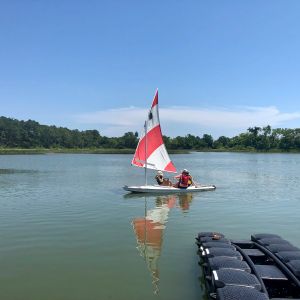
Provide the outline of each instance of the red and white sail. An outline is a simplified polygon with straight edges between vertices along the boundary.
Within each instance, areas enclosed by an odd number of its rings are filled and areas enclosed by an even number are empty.
[[[176,172],[176,169],[169,156],[163,141],[159,118],[158,105],[158,91],[156,91],[148,117],[147,121],[145,123],[145,130],[142,136],[141,136],[133,158],[132,164],[139,167],[145,167],[149,169],[161,170],[168,172]]]

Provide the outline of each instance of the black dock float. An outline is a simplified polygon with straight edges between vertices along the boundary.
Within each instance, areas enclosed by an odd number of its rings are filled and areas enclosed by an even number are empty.
[[[207,293],[212,299],[227,300],[267,300],[300,299],[300,249],[278,235],[265,233],[251,235],[251,240],[231,240],[226,238],[222,233],[214,232],[200,232],[196,238],[196,243],[199,249],[198,252],[207,289]]]

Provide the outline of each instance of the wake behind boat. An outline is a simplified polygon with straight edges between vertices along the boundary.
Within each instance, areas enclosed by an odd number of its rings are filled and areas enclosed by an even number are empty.
[[[130,192],[141,193],[184,193],[206,191],[213,190],[217,187],[213,185],[203,185],[193,184],[185,188],[181,188],[173,186],[159,185],[147,185],[147,169],[155,169],[153,170],[175,173],[177,172],[175,166],[171,160],[164,144],[159,118],[158,103],[158,91],[156,91],[147,120],[145,121],[143,134],[140,138],[131,164],[145,169],[145,184],[138,186],[124,186],[123,189]]]

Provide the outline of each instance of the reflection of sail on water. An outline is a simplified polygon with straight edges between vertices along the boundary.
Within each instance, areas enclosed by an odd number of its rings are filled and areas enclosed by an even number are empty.
[[[168,214],[170,209],[174,203],[173,201],[167,201],[172,199],[162,197],[158,197],[160,203],[153,209],[147,211],[147,201],[145,198],[145,216],[136,218],[132,222],[134,230],[136,235],[139,253],[145,260],[148,268],[151,273],[154,293],[158,293],[159,270],[158,265],[158,259],[160,256],[162,248],[163,236],[163,232],[168,218]]]

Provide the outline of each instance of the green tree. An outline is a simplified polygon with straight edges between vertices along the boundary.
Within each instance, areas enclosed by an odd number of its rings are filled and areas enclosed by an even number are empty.
[[[124,134],[120,140],[121,140],[121,145],[125,148],[136,148],[138,141],[137,137],[136,136],[133,132],[128,132]]]
[[[208,134],[204,134],[202,140],[203,138],[203,141],[205,144],[207,148],[212,148],[213,144],[213,140],[212,136]]]

